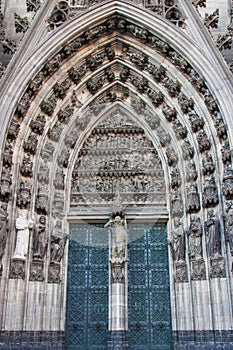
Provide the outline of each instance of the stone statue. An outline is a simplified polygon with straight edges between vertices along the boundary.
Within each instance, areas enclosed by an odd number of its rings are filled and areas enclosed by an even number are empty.
[[[233,209],[230,205],[230,208],[227,210],[225,211],[228,211],[227,215],[224,215],[225,226],[226,230],[226,238],[229,244],[230,248],[231,255],[233,256]]]
[[[21,211],[21,212],[16,220],[16,224],[17,236],[15,251],[14,253],[13,260],[26,260],[26,256],[28,252],[29,238],[29,229],[31,229],[33,224],[33,219],[28,219],[28,210],[25,209]]]
[[[172,238],[168,240],[168,244],[170,244],[172,252],[172,254],[174,262],[183,261],[185,260],[185,250],[184,235],[184,231],[181,223],[179,218],[175,218],[174,220],[174,224],[175,228],[174,229],[171,233]]]
[[[214,212],[211,208],[208,211],[208,220],[204,223],[204,227],[207,241],[207,250],[210,258],[221,256],[221,246],[220,229],[220,225],[219,221],[215,216]]]
[[[127,233],[126,226],[126,222],[121,216],[117,215],[114,219],[109,220],[109,221],[105,226],[106,228],[110,227],[112,242],[112,250],[111,257],[113,260],[118,259],[122,261],[125,258],[126,254],[125,250],[126,248]]]
[[[50,259],[52,263],[59,263],[61,260],[63,256],[67,239],[67,236],[61,236],[62,234],[62,223],[61,221],[57,221],[56,225],[55,225],[53,233],[51,239],[51,252]]]
[[[7,205],[6,203],[2,203],[0,210],[0,274],[1,276],[2,268],[2,260],[5,250],[7,238],[8,230],[8,218],[7,209]]]
[[[46,227],[45,225],[46,223],[46,218],[45,216],[41,216],[39,219],[39,222],[35,227],[33,239],[33,259],[36,260],[42,260],[45,254],[48,243],[44,241],[44,235]]]
[[[195,216],[191,216],[191,220],[189,228],[187,233],[188,235],[188,239],[189,255],[191,260],[197,260],[202,259],[202,232],[200,218],[199,218]]]

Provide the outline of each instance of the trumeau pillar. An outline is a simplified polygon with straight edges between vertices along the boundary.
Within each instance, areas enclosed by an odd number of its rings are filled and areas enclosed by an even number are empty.
[[[124,137],[129,132],[136,145],[144,140],[144,132],[150,142],[131,149],[139,154],[132,159],[139,160],[138,174],[124,159],[126,169],[120,169],[122,179],[137,179],[137,185],[125,182],[124,196],[125,204],[136,195],[145,210],[140,214],[147,218],[156,212],[160,217],[169,216],[168,235],[170,246],[170,266],[171,296],[174,345],[178,349],[194,345],[197,349],[213,344],[213,350],[226,335],[225,345],[232,342],[232,199],[232,88],[230,74],[225,64],[211,47],[211,41],[206,48],[208,55],[184,31],[165,20],[134,5],[115,1],[91,9],[78,18],[74,18],[48,35],[44,42],[33,48],[24,43],[6,75],[1,100],[2,130],[7,129],[2,135],[2,172],[0,194],[2,203],[0,212],[1,232],[0,278],[1,298],[1,326],[3,343],[9,344],[11,337],[21,337],[21,343],[32,345],[30,338],[32,334],[37,345],[56,343],[57,348],[62,344],[65,327],[65,307],[66,299],[68,215],[87,217],[99,202],[106,218],[111,212],[105,198],[112,198],[112,191],[100,189],[108,183],[111,172],[110,161],[103,170],[99,165],[104,156],[111,157],[109,142],[105,148],[98,146],[107,140],[114,145],[116,134],[112,125],[120,108],[136,125],[125,128]],[[110,317],[110,332],[127,331],[127,296],[127,265],[124,239],[115,242],[112,236],[110,260],[111,290],[110,307],[116,311]],[[21,210],[27,210],[34,219],[27,247],[23,252],[19,249],[15,224]],[[108,126],[96,128],[104,119],[105,113],[110,115]],[[152,170],[146,179],[140,177],[148,166]],[[88,155],[97,163],[97,171],[90,165]],[[110,226],[115,230],[116,220],[115,216]],[[28,41],[33,42],[32,33],[28,32]],[[125,222],[120,222],[124,238]],[[139,196],[135,186],[143,188]],[[37,19],[41,23],[43,18],[39,15]]]
[[[110,272],[109,270],[110,278],[109,309],[109,336],[108,349],[114,349],[115,345],[120,345],[122,349],[128,349],[128,339],[127,341],[128,333],[128,302],[127,269],[127,231],[126,220],[120,216],[120,214],[117,215],[104,226],[110,228]]]

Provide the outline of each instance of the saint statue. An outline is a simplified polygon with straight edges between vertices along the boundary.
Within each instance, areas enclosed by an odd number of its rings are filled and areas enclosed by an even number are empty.
[[[28,219],[28,210],[23,209],[16,220],[16,223],[17,237],[15,250],[13,258],[15,260],[26,260],[26,256],[28,252],[29,238],[29,231],[33,226],[33,219]]]
[[[174,220],[174,224],[175,228],[174,229],[171,233],[171,239],[169,239],[168,244],[170,244],[172,252],[172,254],[174,262],[180,261],[184,261],[185,259],[185,252],[184,235],[184,231],[181,223],[179,218],[175,218]]]
[[[118,259],[122,261],[125,257],[126,255],[126,243],[127,237],[126,222],[121,216],[117,215],[114,219],[110,219],[106,225],[105,226],[107,229],[109,226],[111,233],[111,242],[112,240],[111,249],[112,247],[111,254],[111,258],[115,260],[116,259]]]
[[[210,258],[221,256],[221,251],[220,230],[220,225],[219,221],[215,216],[214,212],[212,209],[208,209],[208,220],[204,223],[204,227],[207,241],[207,250]]]
[[[202,232],[200,218],[193,216],[191,216],[191,220],[189,228],[187,233],[188,235],[188,239],[189,255],[191,260],[198,260],[202,259]]]

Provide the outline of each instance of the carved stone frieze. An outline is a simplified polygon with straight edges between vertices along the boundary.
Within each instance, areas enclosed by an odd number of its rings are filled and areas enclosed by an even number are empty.
[[[3,169],[1,177],[0,188],[0,197],[2,201],[8,202],[11,194],[12,177],[10,173],[5,169]]]
[[[18,192],[17,197],[17,206],[22,209],[24,209],[22,208],[28,209],[31,201],[31,185],[29,181],[25,180],[21,180],[20,183]]]
[[[46,119],[44,115],[39,114],[35,119],[31,121],[30,126],[31,130],[35,133],[39,135],[41,135],[43,133],[46,122]]]
[[[33,172],[32,168],[33,170],[33,163],[30,155],[25,155],[22,161],[22,163],[20,167],[20,171],[21,175],[25,176],[26,177],[32,177]]]
[[[17,260],[12,260],[10,265],[10,269],[9,278],[12,279],[25,279],[25,261]]]
[[[233,198],[233,171],[232,166],[230,163],[224,171],[223,180],[222,190],[223,194],[226,198],[228,200],[232,200]]]
[[[199,196],[198,192],[197,185],[198,184],[194,183],[187,187],[187,203],[186,212],[191,213],[195,213],[199,211],[200,209],[200,205]]]
[[[203,191],[203,207],[205,208],[214,207],[219,203],[218,194],[218,193],[214,177],[212,177],[210,178],[205,180]]]
[[[203,158],[202,160],[203,174],[204,175],[205,175],[209,176],[213,174],[215,170],[215,168],[212,156],[210,153],[206,153]]]
[[[30,281],[39,282],[43,282],[45,278],[44,275],[44,263],[39,261],[35,261],[31,263],[30,268],[30,274],[29,279]]]
[[[178,261],[176,262],[175,263],[175,280],[177,283],[181,283],[188,282],[188,279],[187,266],[185,261]]]
[[[25,152],[27,152],[33,155],[36,153],[37,146],[38,142],[38,136],[35,134],[30,134],[28,138],[24,143],[24,148]]]
[[[0,209],[0,278],[2,275],[3,269],[2,264],[2,260],[5,252],[6,244],[8,236],[8,220],[7,205],[6,203],[2,203]]]

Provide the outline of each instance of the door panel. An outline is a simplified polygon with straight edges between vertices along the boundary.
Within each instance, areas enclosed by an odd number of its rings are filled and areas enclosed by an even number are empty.
[[[128,224],[129,238],[129,247],[128,251],[129,267],[128,271],[129,289],[129,329],[130,349],[135,350],[171,350],[171,320],[168,261],[167,243],[166,224],[160,224],[153,225],[149,224]]]

